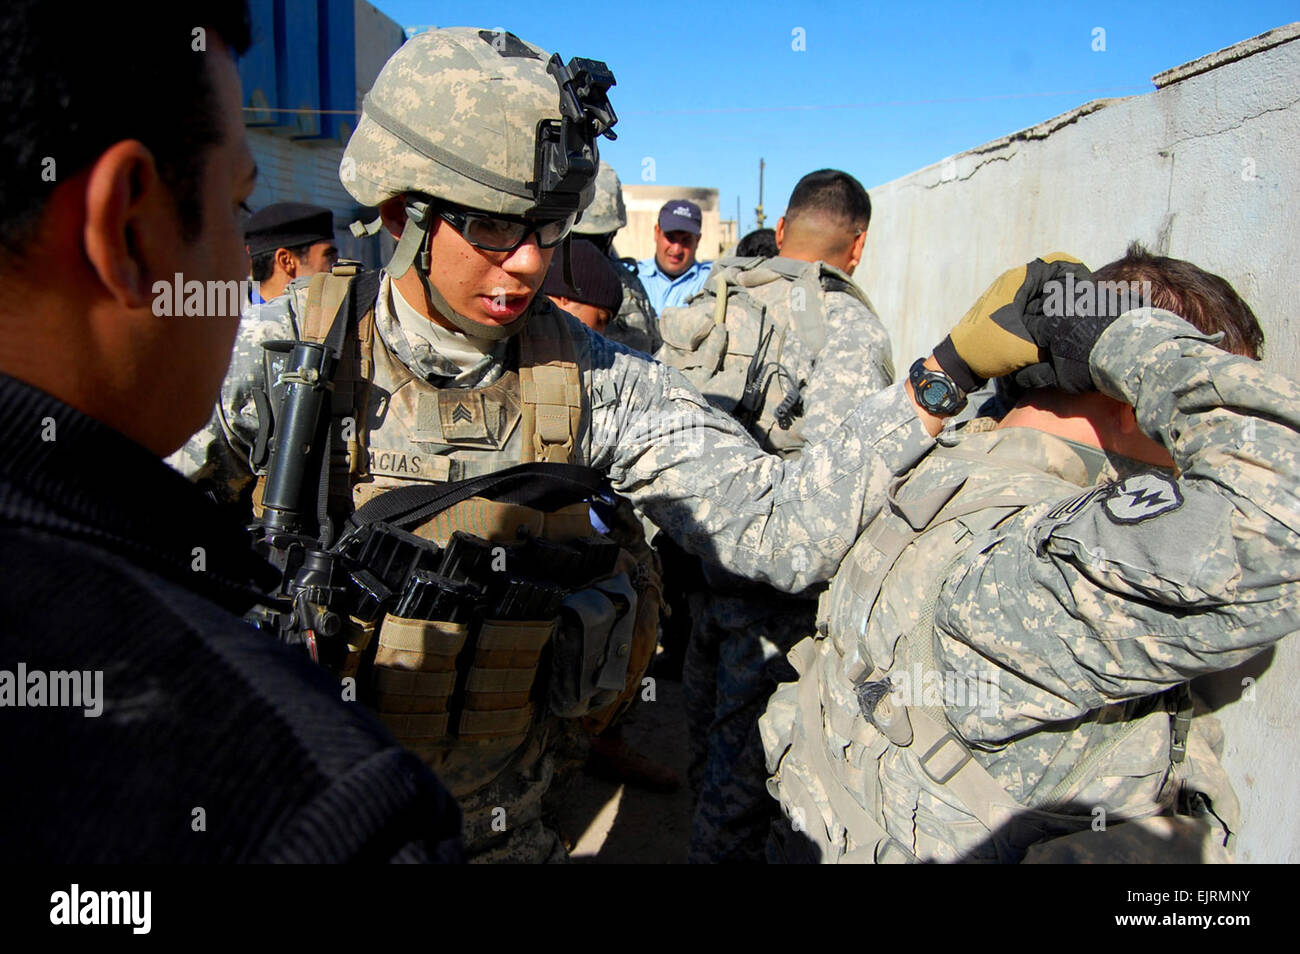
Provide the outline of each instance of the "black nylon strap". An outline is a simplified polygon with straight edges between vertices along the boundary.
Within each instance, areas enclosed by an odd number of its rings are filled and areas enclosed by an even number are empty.
[[[604,475],[580,465],[553,463],[526,463],[494,473],[447,484],[410,486],[391,490],[375,498],[353,513],[348,522],[356,529],[381,520],[403,530],[419,524],[431,517],[473,496],[550,511],[584,500],[605,490]]]

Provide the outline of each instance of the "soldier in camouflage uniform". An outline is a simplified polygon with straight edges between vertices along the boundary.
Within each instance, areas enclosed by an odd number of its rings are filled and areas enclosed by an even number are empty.
[[[603,332],[607,338],[652,356],[661,345],[655,312],[635,269],[635,260],[619,258],[613,246],[614,235],[626,225],[627,219],[619,178],[612,166],[602,161],[597,175],[594,198],[590,207],[584,212],[581,220],[574,228],[575,233],[586,237],[605,252],[616,267],[625,292],[622,305]]]
[[[1196,711],[1186,680],[1238,665],[1300,625],[1300,388],[1249,361],[1263,339],[1253,315],[1227,283],[1185,263],[1133,251],[1097,274],[1098,283],[1152,281],[1154,304],[1180,310],[1195,326],[1160,308],[1102,307],[1102,317],[1078,319],[1068,343],[1051,347],[1053,361],[1016,376],[1033,389],[996,428],[971,424],[945,439],[891,495],[892,502],[855,545],[832,583],[819,622],[822,635],[799,644],[789,657],[800,676],[775,693],[761,722],[774,792],[790,821],[773,829],[775,858],[832,862],[979,861],[1223,861],[1228,832],[1237,828],[1237,803],[1218,760],[1218,724]],[[995,321],[1061,327],[1038,295],[1052,267],[1040,260],[1003,277]],[[1218,331],[1237,356],[1213,346]]]
[[[851,175],[833,170],[819,170],[801,178],[775,231],[781,243],[780,258],[719,259],[705,288],[685,308],[666,309],[660,326],[667,342],[658,357],[685,372],[715,404],[739,417],[762,446],[787,458],[796,458],[804,446],[827,437],[864,397],[894,383],[889,339],[878,317],[851,277],[862,255],[871,209],[867,192]],[[773,690],[789,676],[784,656],[794,644],[814,631],[817,590],[793,596],[743,580],[707,562],[702,569],[707,589],[691,595],[691,633],[683,673],[690,728],[692,782],[698,797],[688,858],[695,863],[764,861],[767,834],[778,813],[765,788],[766,772],[757,722]],[[684,347],[697,337],[697,328],[717,325],[719,281],[730,289],[724,318],[728,349],[719,373],[705,373],[718,363],[708,347],[712,334],[694,351]],[[761,397],[752,404],[740,395],[753,380]],[[770,335],[765,345],[745,347],[745,341],[757,342]]]
[[[350,439],[330,432],[349,478],[341,489],[348,509],[394,489],[494,473],[523,461],[566,461],[595,470],[681,544],[736,573],[794,592],[829,578],[861,525],[879,508],[890,479],[909,468],[930,446],[939,421],[919,408],[910,389],[896,388],[860,403],[830,437],[791,462],[765,453],[733,419],[711,408],[681,374],[596,334],[537,294],[553,252],[590,198],[601,108],[590,86],[569,135],[560,135],[560,82],[543,51],[505,32],[459,28],[424,32],[403,44],[378,77],[341,163],[340,178],[359,204],[379,207],[384,224],[399,237],[397,250],[357,310],[362,379],[348,383],[360,405]],[[540,802],[555,770],[546,750],[554,723],[543,700],[521,744],[445,741],[434,768],[463,803],[467,852],[483,860],[561,860],[564,850],[540,817]],[[185,451],[185,470],[236,474],[221,458],[251,461],[260,421],[254,392],[263,382],[262,341],[299,337],[299,321],[289,306],[242,324],[222,402],[223,434],[201,433]],[[1015,368],[1033,361],[1019,348],[992,350]],[[569,170],[542,187],[538,165]],[[225,488],[227,497],[254,479],[247,469]],[[556,155],[560,142],[582,142],[584,152]],[[585,504],[577,518],[590,530]]]

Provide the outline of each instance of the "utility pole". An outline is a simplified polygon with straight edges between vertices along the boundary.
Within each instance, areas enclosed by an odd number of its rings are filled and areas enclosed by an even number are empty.
[[[760,157],[759,194],[759,200],[756,209],[757,224],[756,228],[761,230],[764,226],[765,217],[763,210],[763,180],[765,164],[764,160]]]

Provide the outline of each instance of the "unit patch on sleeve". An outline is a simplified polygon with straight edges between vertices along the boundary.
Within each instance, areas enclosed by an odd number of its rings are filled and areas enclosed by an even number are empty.
[[[1113,492],[1105,499],[1104,505],[1107,517],[1117,524],[1133,524],[1152,518],[1181,507],[1184,501],[1176,481],[1169,477],[1156,473],[1145,473],[1130,477],[1114,486]]]

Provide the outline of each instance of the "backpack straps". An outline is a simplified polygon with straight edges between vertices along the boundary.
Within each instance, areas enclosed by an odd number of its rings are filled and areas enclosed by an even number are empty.
[[[728,292],[727,285],[727,278],[725,272],[720,271],[715,277],[714,284],[716,298],[713,319],[714,325],[719,327],[725,325]]]
[[[825,293],[836,291],[850,295],[875,313],[875,309],[866,295],[848,274],[822,261],[810,263],[778,257],[766,261],[763,266],[794,281],[793,295],[801,290],[804,307],[791,309],[792,323],[798,335],[816,354],[826,345],[827,331],[827,308],[825,300]]]

